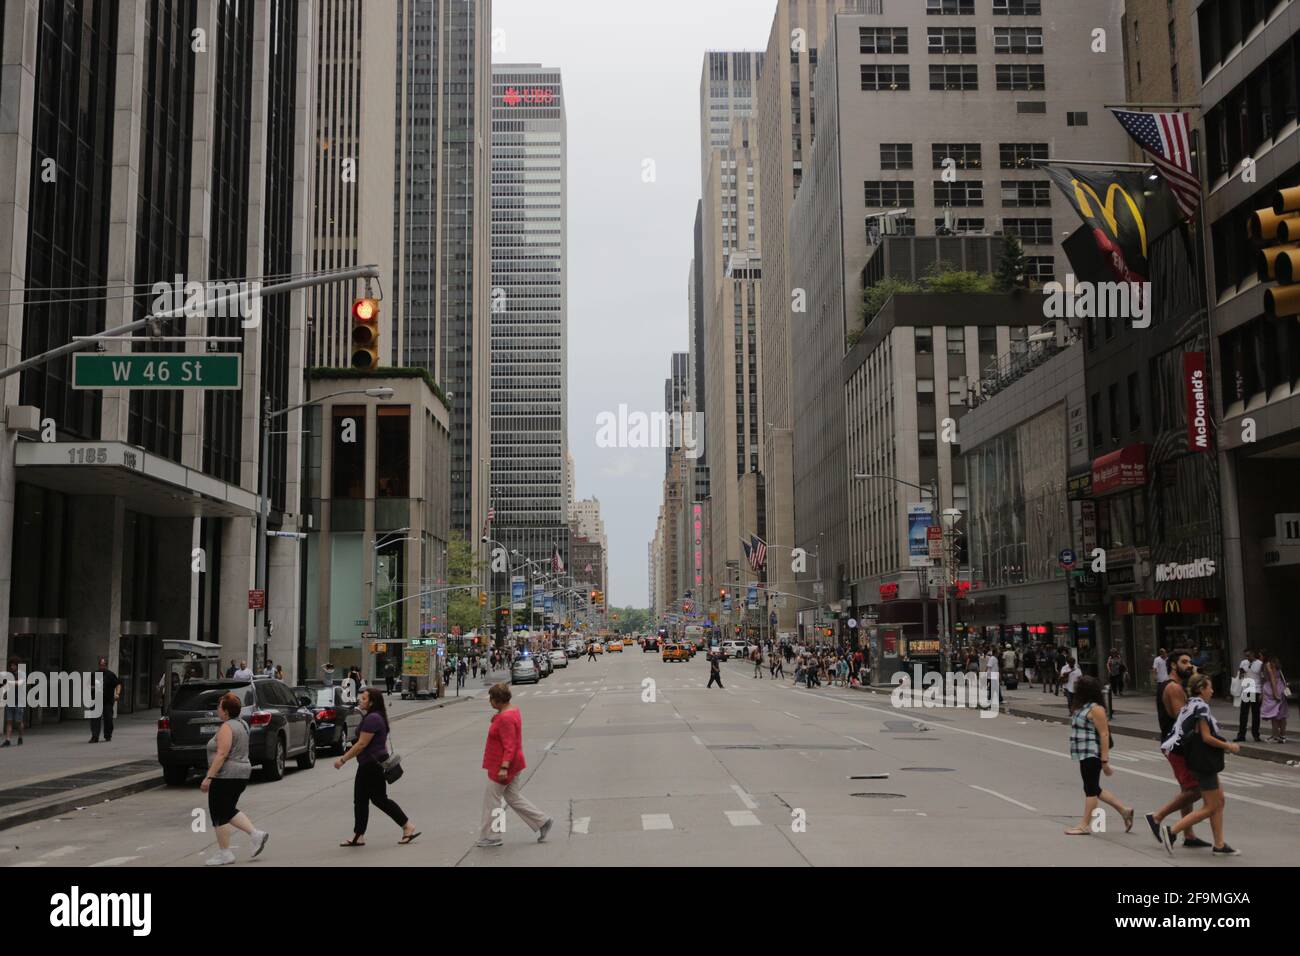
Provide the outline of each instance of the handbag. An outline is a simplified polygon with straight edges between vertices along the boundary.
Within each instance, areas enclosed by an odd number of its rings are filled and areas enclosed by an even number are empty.
[[[386,784],[392,784],[398,781],[404,773],[400,756],[394,749],[392,745],[391,730],[388,736],[389,754],[381,763]]]
[[[1220,748],[1210,746],[1200,737],[1199,728],[1194,733],[1185,732],[1185,738],[1182,744],[1185,759],[1188,767],[1193,773],[1204,774],[1217,774],[1223,772],[1225,764],[1224,751]]]

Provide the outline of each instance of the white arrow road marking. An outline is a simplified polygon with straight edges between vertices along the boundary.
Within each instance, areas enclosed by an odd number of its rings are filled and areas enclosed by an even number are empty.
[[[731,787],[748,809],[753,810],[758,808],[758,803],[742,788],[737,784],[732,784]]]
[[[724,812],[733,827],[750,826],[760,826],[761,822],[754,813],[749,810],[739,811],[730,810]]]
[[[673,824],[669,814],[642,814],[641,818],[643,830],[673,829]]]
[[[572,832],[576,834],[588,834],[591,817],[581,817],[574,820],[572,826]]]

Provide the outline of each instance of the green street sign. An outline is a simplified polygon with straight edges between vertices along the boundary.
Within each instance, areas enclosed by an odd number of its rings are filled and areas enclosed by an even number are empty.
[[[92,353],[73,355],[73,389],[129,388],[234,390],[241,387],[241,356],[236,353],[179,354],[175,353],[140,353],[117,355]]]

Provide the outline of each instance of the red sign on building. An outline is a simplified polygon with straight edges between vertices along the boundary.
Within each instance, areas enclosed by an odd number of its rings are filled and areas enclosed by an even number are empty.
[[[248,591],[248,608],[251,610],[260,610],[265,608],[265,590],[257,589]]]
[[[1183,379],[1185,392],[1189,451],[1207,453],[1212,450],[1210,425],[1209,392],[1206,370],[1206,357],[1204,352],[1184,352],[1183,357]]]
[[[1146,482],[1147,447],[1145,443],[1137,443],[1096,459],[1093,463],[1092,474],[1092,492],[1094,496],[1137,487],[1142,487]]]
[[[879,586],[879,590],[880,596],[882,601],[891,601],[897,599],[899,587],[897,583],[890,583]]]

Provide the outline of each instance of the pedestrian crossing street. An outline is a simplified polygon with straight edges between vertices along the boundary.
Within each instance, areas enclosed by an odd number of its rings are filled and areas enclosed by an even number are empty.
[[[1221,782],[1244,788],[1259,788],[1269,786],[1279,786],[1300,789],[1300,774],[1293,773],[1269,772],[1226,771],[1219,774]],[[1112,748],[1110,755],[1112,760],[1121,763],[1155,763],[1168,767],[1168,761],[1160,751],[1120,751]]]

